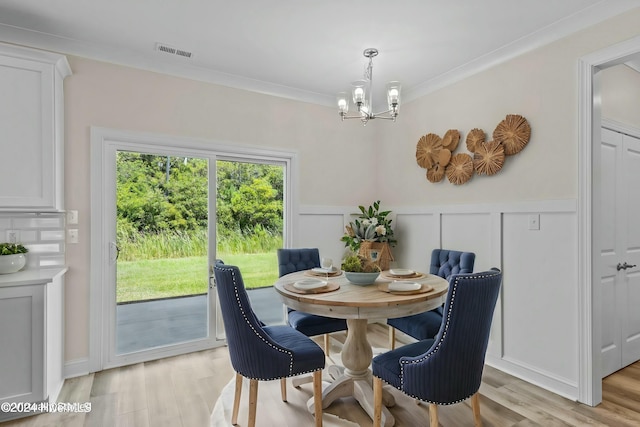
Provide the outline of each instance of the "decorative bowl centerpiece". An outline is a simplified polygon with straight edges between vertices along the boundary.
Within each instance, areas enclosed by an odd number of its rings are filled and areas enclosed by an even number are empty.
[[[344,272],[347,279],[350,282],[357,285],[368,285],[373,284],[380,274],[380,269],[377,265],[361,255],[351,254],[344,259],[341,267]]]
[[[26,254],[29,250],[21,244],[13,243],[0,243],[0,274],[5,274],[14,273],[22,269],[26,263]]]

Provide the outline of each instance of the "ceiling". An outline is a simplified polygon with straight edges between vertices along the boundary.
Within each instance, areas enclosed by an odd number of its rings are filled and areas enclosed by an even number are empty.
[[[403,0],[395,2],[378,0],[234,0],[230,1],[202,0],[1,0],[0,5],[0,40],[162,72],[324,105],[334,105],[336,92],[349,90],[350,82],[361,79],[367,61],[362,54],[364,48],[375,47],[381,52],[374,60],[373,77],[376,109],[386,81],[400,80],[403,100],[410,100],[499,62],[569,34],[640,5],[640,0]],[[157,43],[193,53],[191,58],[157,51]]]

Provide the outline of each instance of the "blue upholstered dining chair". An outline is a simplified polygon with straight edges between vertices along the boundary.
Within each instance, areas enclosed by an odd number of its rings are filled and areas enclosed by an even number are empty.
[[[311,314],[291,309],[288,309],[288,323],[295,329],[310,337],[320,335],[324,335],[324,349],[327,356],[330,354],[330,349],[329,334],[334,332],[343,331],[347,329],[346,319],[338,319]],[[287,274],[310,269],[320,267],[319,249],[315,248],[294,248],[292,249],[278,249],[277,254],[279,266],[279,276],[281,277]]]
[[[246,292],[240,271],[237,266],[226,265],[218,260],[214,268],[214,275],[232,367],[236,371],[235,392],[232,416],[232,424],[236,426],[242,387],[243,377],[250,379],[249,406],[249,427],[255,426],[257,401],[258,381],[280,379],[282,400],[286,401],[286,378],[306,373],[313,372],[314,403],[315,411],[315,426],[322,427],[322,387],[321,376],[325,363],[325,356],[321,348],[307,336],[286,325],[265,326],[258,319],[252,309]]]
[[[387,323],[389,326],[389,348],[395,349],[395,330],[397,329],[418,340],[421,340],[434,337],[440,328],[442,321],[443,307],[438,307],[436,309],[426,312],[400,318],[388,319]],[[464,252],[442,249],[435,249],[432,251],[429,274],[437,275],[448,280],[451,275],[462,273],[472,273],[474,268],[475,254],[471,252]]]
[[[380,426],[381,418],[382,392],[383,381],[412,397],[430,403],[429,410],[430,426],[438,426],[437,405],[446,405],[456,403],[471,397],[475,426],[481,426],[481,420],[478,391],[480,386],[494,309],[497,301],[503,274],[496,268],[486,272],[452,275],[449,280],[449,287],[444,309],[444,322],[435,338],[419,341],[382,354],[373,359],[372,368],[374,379],[374,426]]]

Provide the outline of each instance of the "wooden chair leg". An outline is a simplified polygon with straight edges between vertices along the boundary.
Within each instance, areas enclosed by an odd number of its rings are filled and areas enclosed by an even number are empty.
[[[258,380],[252,379],[250,381],[249,404],[249,412],[248,427],[255,427],[256,418],[257,402],[258,384]]]
[[[429,406],[430,427],[438,427],[439,424],[438,417],[437,413],[438,409],[436,404],[431,403]]]
[[[328,357],[330,354],[330,337],[328,333],[324,334],[324,345],[325,355]]]
[[[232,414],[232,419],[231,421],[233,425],[237,425],[237,421],[240,401],[241,394],[243,382],[243,376],[238,373],[236,373],[235,391],[234,396],[234,400]]]
[[[395,348],[395,328],[391,326],[389,326],[389,348],[392,350],[396,349]]]
[[[318,370],[313,373],[314,406],[315,414],[315,427],[323,427],[323,423],[322,396],[322,370]]]
[[[377,377],[373,377],[374,406],[373,427],[381,427],[382,407],[382,380]]]
[[[476,427],[480,427],[482,426],[482,422],[480,412],[480,408],[479,393],[476,392],[471,398],[472,407],[474,419],[474,426]]]
[[[287,402],[286,380],[286,379],[287,378],[283,378],[280,380],[281,386],[281,392],[282,400],[283,402]]]

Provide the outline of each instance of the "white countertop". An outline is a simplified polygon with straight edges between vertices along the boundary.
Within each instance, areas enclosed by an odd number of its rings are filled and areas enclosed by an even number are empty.
[[[15,273],[5,274],[0,274],[0,287],[31,285],[41,284],[50,282],[55,278],[63,274],[67,271],[67,267],[57,267],[55,268],[27,269]]]

